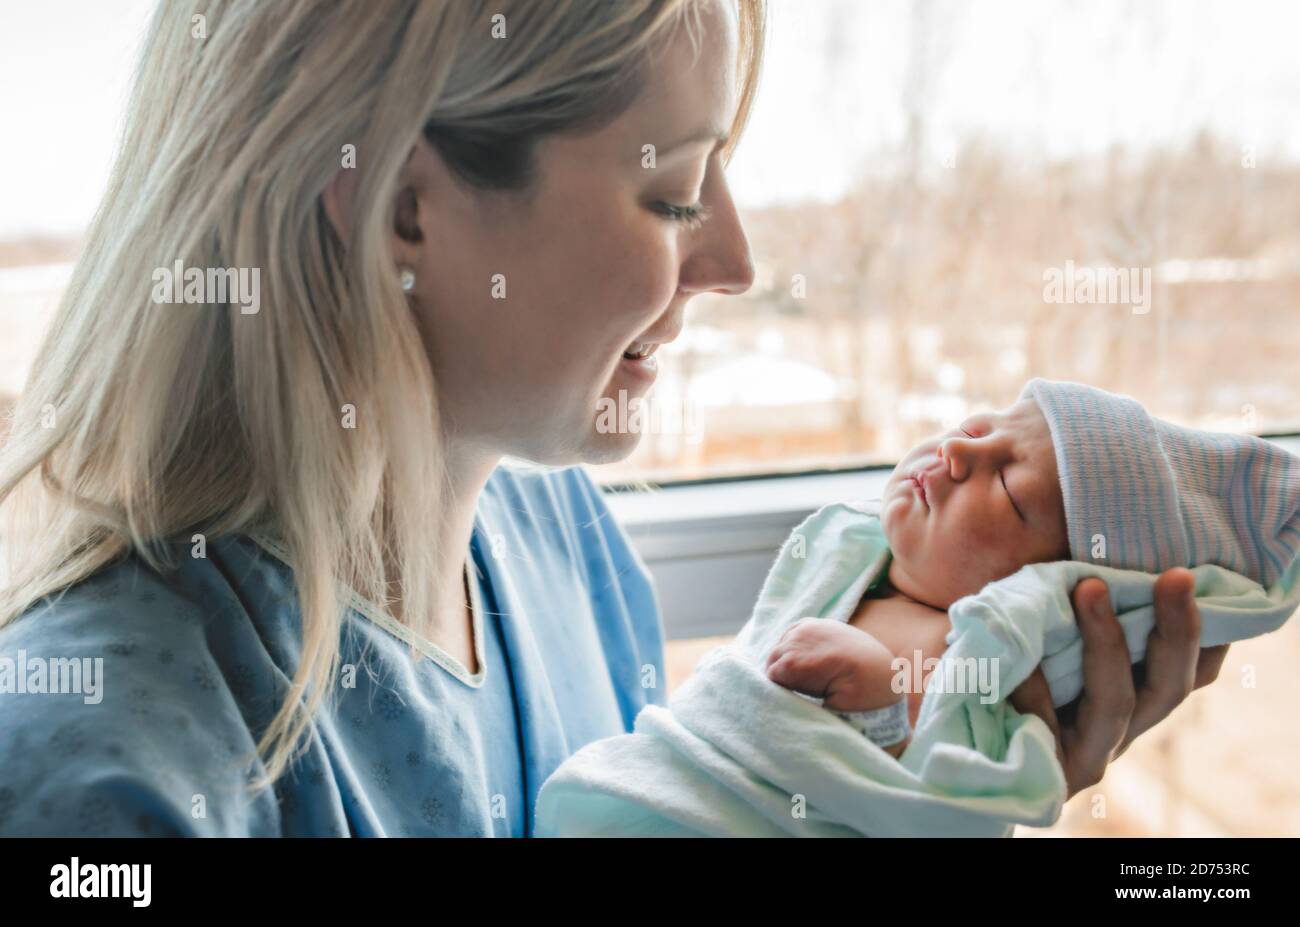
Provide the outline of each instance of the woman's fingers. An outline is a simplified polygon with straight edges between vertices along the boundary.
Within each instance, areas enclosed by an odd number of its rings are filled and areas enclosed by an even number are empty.
[[[1198,658],[1194,688],[1200,688],[1214,682],[1218,676],[1227,654],[1229,645],[1225,644],[1212,647],[1201,648]]]
[[[1185,569],[1171,569],[1160,576],[1155,587],[1155,627],[1148,640],[1141,692],[1136,691],[1128,646],[1103,582],[1095,577],[1078,583],[1071,597],[1083,641],[1084,692],[1078,703],[1077,723],[1061,728],[1043,675],[1039,668],[1010,696],[1014,708],[1041,717],[1057,737],[1057,748],[1067,780],[1067,798],[1101,781],[1108,763],[1125,751],[1137,736],[1159,723],[1194,689],[1215,680],[1226,657],[1227,645],[1200,649],[1200,614],[1194,599],[1194,576]]]
[[[1072,599],[1083,642],[1084,693],[1080,701],[1077,725],[1062,731],[1068,796],[1100,782],[1108,765],[1124,742],[1136,705],[1130,658],[1122,628],[1114,614],[1104,582],[1091,577],[1075,586]]]
[[[1145,661],[1148,669],[1128,729],[1120,748],[1122,753],[1135,738],[1161,721],[1181,703],[1196,685],[1200,652],[1200,615],[1193,596],[1194,578],[1187,569],[1175,568],[1162,573],[1155,585],[1155,627],[1149,636]],[[1218,664],[1223,662],[1220,654]]]
[[[1051,697],[1049,688],[1040,666],[1036,668],[1026,680],[1020,684],[1010,696],[1010,703],[1020,714],[1035,714],[1044,721],[1052,732],[1056,740],[1057,758],[1064,768],[1065,761],[1059,721]]]

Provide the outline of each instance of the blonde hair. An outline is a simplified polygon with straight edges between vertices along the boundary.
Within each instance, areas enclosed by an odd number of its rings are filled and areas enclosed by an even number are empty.
[[[135,551],[155,571],[170,568],[167,544],[204,536],[272,530],[291,556],[302,617],[302,657],[287,698],[257,746],[270,785],[288,768],[337,668],[342,611],[339,582],[383,605],[394,574],[401,579],[403,613],[417,629],[433,603],[435,526],[444,497],[434,377],[396,274],[390,239],[398,173],[421,131],[466,181],[490,188],[527,188],[534,142],[549,133],[580,130],[617,115],[638,93],[645,58],[693,8],[693,0],[417,0],[322,2],[311,0],[166,0],[154,13],[131,95],[122,144],[105,194],[0,453],[0,537],[4,538],[0,628],[40,601]],[[150,298],[153,273],[180,260],[188,268],[258,268],[263,312],[247,316],[234,301],[159,307]],[[764,0],[736,0],[740,30],[740,98],[728,156],[748,116],[762,56]],[[364,162],[346,242],[339,239],[322,206],[322,192],[339,170],[348,144]],[[356,429],[339,427],[344,403],[358,409]],[[495,13],[503,15],[508,40],[491,38]]]

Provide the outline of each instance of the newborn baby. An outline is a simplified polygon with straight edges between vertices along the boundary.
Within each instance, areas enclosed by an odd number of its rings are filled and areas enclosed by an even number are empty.
[[[782,544],[747,622],[733,641],[708,652],[664,706],[646,706],[629,733],[586,744],[562,764],[538,793],[538,835],[883,836],[1009,836],[1017,824],[1042,828],[1057,820],[1068,793],[1054,735],[1042,717],[1016,711],[1005,697],[1033,673],[1041,673],[1055,707],[1069,705],[1084,689],[1082,641],[1068,594],[1084,576],[1103,579],[1133,663],[1143,662],[1154,619],[1155,576],[1172,567],[1190,567],[1205,647],[1276,631],[1300,606],[1300,459],[1259,438],[1184,429],[1153,419],[1133,400],[1078,384],[1033,380],[1009,410],[970,417],[954,430],[914,448],[891,474],[881,500],[831,502],[807,517]]]
[[[944,652],[950,627],[946,610],[956,601],[1033,563],[1073,559],[1152,571],[1214,562],[1269,585],[1300,547],[1298,459],[1256,438],[1200,432],[1149,419],[1134,401],[1078,384],[1033,380],[1016,403],[1001,412],[973,415],[953,430],[914,447],[895,468],[883,490],[879,519],[892,555],[885,575],[860,602],[848,623],[809,617],[789,627],[766,658],[770,680],[823,701],[896,758],[905,750],[925,693],[903,683],[919,676],[910,666],[917,658],[925,668]]]

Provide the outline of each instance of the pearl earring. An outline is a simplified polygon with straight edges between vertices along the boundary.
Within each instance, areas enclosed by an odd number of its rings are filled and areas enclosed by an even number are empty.
[[[400,282],[402,290],[406,292],[413,290],[415,283],[415,275],[413,270],[407,266],[400,268]]]

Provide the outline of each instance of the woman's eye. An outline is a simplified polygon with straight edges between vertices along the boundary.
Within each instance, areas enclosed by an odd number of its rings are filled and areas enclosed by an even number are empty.
[[[690,228],[699,228],[707,219],[711,212],[709,207],[700,202],[684,206],[661,201],[656,205],[661,214],[672,221],[682,224]]]

